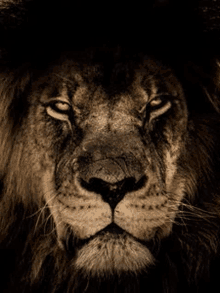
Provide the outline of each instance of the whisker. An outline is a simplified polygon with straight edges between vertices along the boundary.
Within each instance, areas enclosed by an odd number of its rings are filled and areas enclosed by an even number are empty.
[[[39,211],[40,212],[37,219],[34,230],[34,233],[36,233],[37,227],[40,220],[40,217],[43,215],[44,209],[45,211],[47,207],[48,209],[48,203],[52,200],[58,195],[56,193],[55,195],[51,197]]]
[[[55,195],[50,198],[44,205],[44,206],[38,209],[37,211],[30,215],[26,217],[26,219],[30,218],[34,216],[40,212],[43,210],[41,209],[44,209],[49,202],[54,199],[57,195],[56,193]],[[47,192],[47,193],[44,193],[43,198],[45,198],[45,195],[48,193],[53,192],[55,191],[52,189],[48,191]]]
[[[45,236],[48,236],[54,233],[55,232],[56,232],[57,227],[63,223],[63,222],[64,221],[60,220],[61,221],[55,224],[53,220],[52,222],[54,226],[50,232],[48,233],[44,233]]]
[[[177,204],[177,205],[181,205],[181,206],[185,207],[190,210],[197,213],[198,214],[212,218],[215,218],[216,215],[215,212],[210,212],[201,208],[194,206],[185,198],[183,200],[187,202],[180,201],[173,198],[172,199],[171,201]],[[168,192],[166,193],[171,194],[175,196],[175,193]]]

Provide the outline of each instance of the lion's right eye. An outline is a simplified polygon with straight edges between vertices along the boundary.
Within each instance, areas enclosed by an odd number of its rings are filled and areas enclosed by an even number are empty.
[[[61,101],[57,102],[56,102],[51,105],[52,108],[56,111],[62,113],[66,113],[70,111],[70,106],[69,104],[65,102],[59,102]]]
[[[63,120],[67,120],[69,116],[71,110],[71,106],[66,102],[60,101],[54,101],[56,102],[49,103],[46,108],[47,114],[51,116],[56,119]]]

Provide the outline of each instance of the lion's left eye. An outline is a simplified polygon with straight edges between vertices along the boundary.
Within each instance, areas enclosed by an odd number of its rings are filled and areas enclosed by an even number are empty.
[[[155,106],[157,106],[161,104],[162,103],[162,99],[157,97],[158,98],[153,99],[150,103],[150,105],[154,107]]]
[[[149,107],[150,114],[150,121],[155,118],[159,116],[160,116],[165,113],[170,109],[172,105],[170,101],[162,97],[158,97],[149,102],[150,108]]]

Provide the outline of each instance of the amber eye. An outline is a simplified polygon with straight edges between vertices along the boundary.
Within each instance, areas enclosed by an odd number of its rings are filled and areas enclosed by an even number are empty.
[[[68,103],[59,101],[60,102],[56,102],[50,105],[51,108],[56,111],[61,113],[65,113],[66,114],[70,109],[70,105]]]
[[[155,106],[157,106],[161,104],[162,103],[162,99],[158,97],[154,99],[150,102],[150,105],[154,107]]]
[[[166,98],[162,97],[156,97],[156,98],[149,102],[149,103],[151,107],[149,110],[150,112],[150,121],[157,117],[162,115],[168,111],[171,107],[172,105],[170,101]]]

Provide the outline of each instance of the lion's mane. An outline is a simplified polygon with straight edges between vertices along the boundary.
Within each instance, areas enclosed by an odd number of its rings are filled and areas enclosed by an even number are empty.
[[[34,292],[56,293],[69,292],[79,293],[84,292],[121,292],[179,292],[211,292],[220,288],[218,272],[220,267],[219,253],[220,207],[220,131],[218,91],[219,87],[219,63],[215,59],[213,73],[201,73],[199,68],[187,67],[188,75],[198,76],[196,80],[186,80],[180,75],[186,96],[189,110],[188,139],[184,156],[180,162],[182,175],[187,179],[187,188],[182,207],[178,214],[170,236],[161,242],[155,239],[151,249],[156,257],[157,263],[145,273],[137,275],[124,275],[100,279],[86,277],[80,272],[74,272],[71,265],[74,258],[74,246],[70,255],[58,246],[55,226],[50,212],[43,199],[37,195],[38,183],[31,170],[31,162],[25,161],[25,147],[21,144],[29,106],[27,100],[31,85],[38,74],[31,62],[18,66],[15,61],[5,63],[8,57],[4,50],[9,50],[3,46],[2,53],[0,79],[0,229],[1,281],[0,288],[1,292],[25,293]],[[0,7],[5,18],[5,10],[9,9],[7,5]],[[66,244],[71,236],[71,231],[67,231]]]

